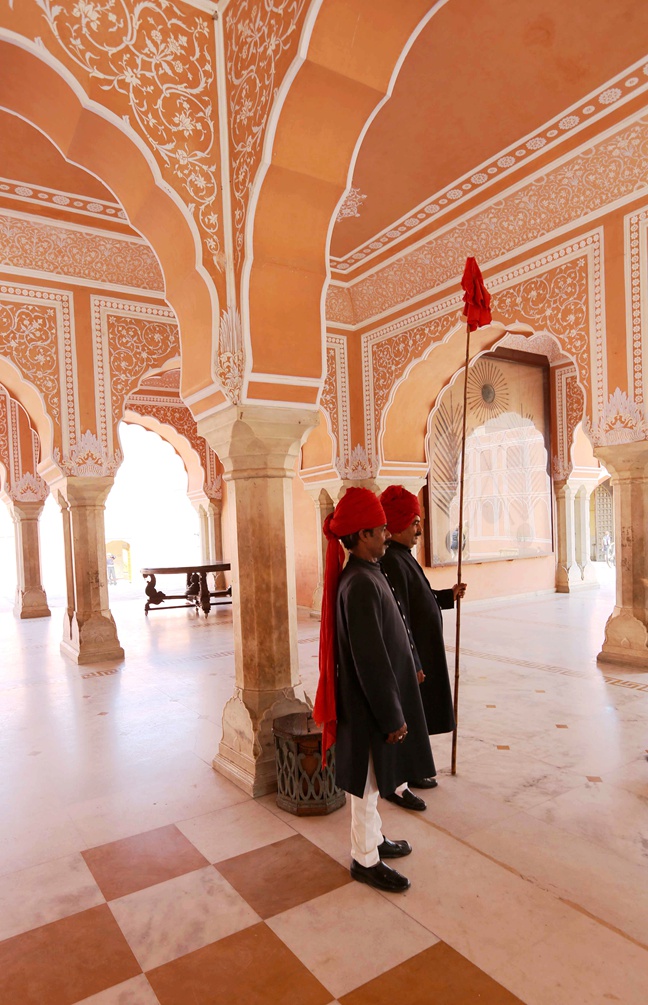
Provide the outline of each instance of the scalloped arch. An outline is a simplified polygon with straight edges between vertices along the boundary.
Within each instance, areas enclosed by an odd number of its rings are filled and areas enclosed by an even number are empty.
[[[357,153],[369,124],[391,91],[404,57],[423,26],[446,0],[411,0],[407,3],[395,3],[391,0],[324,0],[309,19],[292,69],[281,88],[268,127],[263,159],[250,201],[246,234],[246,261],[242,279],[242,315],[247,361],[245,393],[250,397],[280,397],[282,384],[270,384],[271,376],[282,375],[304,402],[311,402],[325,369],[324,302],[331,229],[338,207],[350,182]]]
[[[219,311],[216,290],[201,262],[200,240],[188,209],[163,181],[151,153],[130,126],[108,110],[89,98],[75,77],[45,49],[10,31],[0,29],[0,107],[21,117],[48,138],[68,161],[92,174],[111,190],[126,212],[130,223],[149,243],[160,263],[165,279],[165,296],[178,317],[183,360],[183,392],[186,396],[212,385],[212,351],[215,326]]]
[[[457,323],[442,342],[432,344],[421,357],[412,361],[393,388],[381,419],[378,447],[381,462],[404,462],[427,463],[427,445],[430,418],[438,402],[441,392],[454,383],[463,371],[465,360],[465,324]],[[470,363],[474,364],[481,355],[496,348],[506,336],[499,325],[479,329],[471,335]],[[566,352],[557,337],[543,329],[528,333],[529,338],[537,334],[547,335],[556,345],[565,358],[574,363],[579,381],[582,386],[577,360]]]

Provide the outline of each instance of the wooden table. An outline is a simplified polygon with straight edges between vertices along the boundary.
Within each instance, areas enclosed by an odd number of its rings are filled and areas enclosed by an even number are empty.
[[[212,606],[232,603],[232,591],[231,586],[225,590],[210,590],[207,581],[207,574],[230,571],[231,566],[227,563],[217,563],[206,565],[194,565],[178,567],[141,568],[142,576],[148,580],[145,590],[147,598],[144,610],[146,617],[151,609],[159,609],[192,608],[198,611],[202,609],[206,617]],[[185,574],[187,587],[185,593],[181,594],[168,595],[156,588],[156,576],[161,575],[172,575]],[[169,599],[186,600],[184,604],[159,606]]]

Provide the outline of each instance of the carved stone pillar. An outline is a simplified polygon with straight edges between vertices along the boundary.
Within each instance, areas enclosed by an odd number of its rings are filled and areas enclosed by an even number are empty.
[[[323,587],[323,577],[327,544],[323,531],[323,525],[326,518],[335,509],[335,504],[329,492],[325,488],[309,487],[309,493],[313,499],[316,518],[316,530],[318,545],[317,549],[318,565],[318,582],[313,597],[311,608],[311,617],[321,618],[321,611]]]
[[[580,570],[575,560],[574,496],[568,481],[555,484],[556,510],[556,592],[569,593],[581,580]]]
[[[598,585],[595,569],[590,559],[591,543],[590,507],[591,489],[581,486],[574,498],[575,548],[575,555],[576,563],[580,571],[581,585],[593,587]]]
[[[123,659],[124,653],[118,639],[116,626],[109,608],[107,581],[104,517],[105,501],[114,481],[113,477],[68,477],[57,486],[59,501],[63,514],[68,599],[61,651],[80,664]]]
[[[605,638],[598,660],[648,671],[648,440],[596,448],[594,452],[612,475],[616,556],[616,604],[605,628]]]
[[[199,525],[201,552],[201,564],[210,564],[212,560],[209,535],[209,527],[207,513],[204,503],[194,504],[194,507],[197,513],[199,520]]]
[[[68,631],[76,609],[76,603],[74,579],[74,559],[72,545],[72,534],[70,514],[70,508],[64,495],[60,490],[54,493],[61,511],[63,535],[65,569],[66,577],[66,613],[64,621],[64,638],[68,637],[65,633]]]
[[[222,522],[222,500],[211,498],[209,504],[207,511],[207,523],[210,546],[211,562],[216,563],[225,561],[223,549]],[[216,573],[214,577],[216,589],[225,589],[226,585],[225,573]]]
[[[224,709],[222,741],[213,763],[216,768],[254,797],[277,789],[272,724],[274,717],[308,709],[299,679],[291,480],[301,443],[317,421],[316,413],[305,409],[248,405],[234,406],[199,421],[197,427],[224,464],[234,539],[231,544],[236,690]]]
[[[45,592],[42,585],[39,528],[39,519],[43,509],[43,503],[39,501],[26,502],[11,500],[11,506],[15,530],[17,585],[14,612],[21,619],[49,617],[51,613],[48,606]]]

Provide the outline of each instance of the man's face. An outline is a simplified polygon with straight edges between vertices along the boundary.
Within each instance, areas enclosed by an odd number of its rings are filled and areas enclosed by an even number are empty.
[[[410,525],[398,534],[393,535],[395,540],[409,548],[412,549],[415,545],[422,532],[420,517],[416,516]]]
[[[386,545],[391,536],[386,525],[374,528],[362,536],[369,556],[376,561],[384,556],[386,549]]]

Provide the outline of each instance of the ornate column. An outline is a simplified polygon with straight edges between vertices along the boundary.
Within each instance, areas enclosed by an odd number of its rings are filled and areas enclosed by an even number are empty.
[[[616,557],[616,604],[605,628],[605,638],[598,659],[603,662],[609,662],[648,671],[648,440],[595,448],[595,455],[600,459],[612,476],[611,482],[613,490]]]
[[[207,522],[207,528],[210,545],[211,562],[216,563],[225,561],[223,549],[222,524],[222,498],[210,498],[206,514]],[[226,585],[225,574],[221,572],[214,575],[215,589],[225,589]]]
[[[72,545],[72,534],[70,514],[70,508],[64,494],[59,490],[54,493],[61,511],[63,536],[65,569],[66,577],[66,612],[64,622],[64,638],[68,637],[66,633],[73,618],[76,607],[74,576],[74,561]]]
[[[556,592],[569,593],[581,580],[580,570],[575,561],[574,497],[571,487],[567,481],[555,483],[556,513]]]
[[[327,543],[326,539],[323,533],[323,525],[326,518],[335,509],[335,504],[327,489],[316,486],[308,486],[308,490],[314,502],[316,519],[315,524],[318,545],[317,549],[318,565],[318,582],[313,597],[311,608],[311,617],[321,618],[321,612],[323,585],[323,576]]]
[[[206,565],[212,562],[212,556],[210,542],[209,526],[207,512],[204,503],[193,503],[199,518],[200,541],[201,547],[201,562]]]
[[[112,476],[83,477],[71,476],[62,480],[56,488],[63,514],[68,600],[61,651],[80,664],[123,659],[124,653],[118,639],[116,626],[109,608],[107,581],[104,517],[105,502],[114,480]]]
[[[197,427],[224,464],[234,538],[231,545],[236,683],[235,693],[224,708],[222,741],[212,765],[251,795],[258,796],[276,789],[272,722],[275,717],[308,708],[299,679],[291,480],[301,443],[317,421],[316,413],[308,409],[251,405],[233,406],[200,420]]]
[[[575,519],[575,549],[576,563],[580,571],[581,586],[598,586],[598,583],[595,570],[590,558],[591,546],[590,501],[592,489],[582,485],[574,497]]]
[[[15,533],[17,584],[14,612],[20,619],[47,617],[51,614],[41,579],[40,540],[39,535],[39,520],[44,505],[42,501],[19,501],[12,499],[10,503],[14,522]]]

